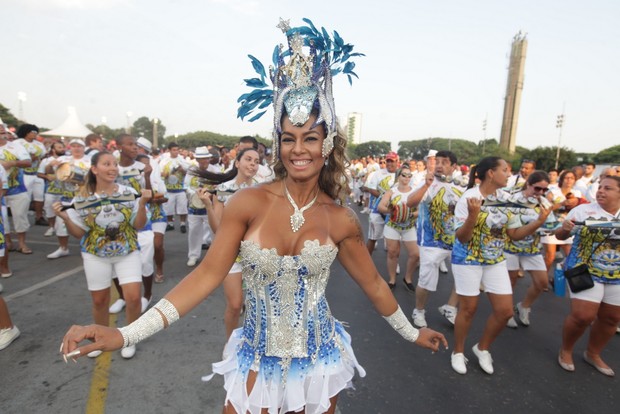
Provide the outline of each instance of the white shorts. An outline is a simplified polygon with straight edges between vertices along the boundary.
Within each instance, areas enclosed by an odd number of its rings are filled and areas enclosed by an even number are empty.
[[[165,222],[153,222],[152,224],[151,222],[152,230],[155,233],[165,234],[166,230],[167,223]]]
[[[117,276],[121,285],[132,283],[142,283],[141,261],[139,251],[135,251],[127,255],[109,258],[99,257],[90,253],[82,252],[83,263],[89,291],[97,291],[107,289],[111,286],[113,273]]]
[[[154,274],[154,233],[150,229],[145,231],[138,231],[138,241],[140,248],[140,254],[142,266],[142,276],[150,276]]]
[[[44,180],[36,175],[24,174],[24,184],[26,187],[29,198],[33,200],[33,201],[42,202],[44,201],[44,189],[45,187]]]
[[[564,240],[560,240],[555,237],[556,236],[552,234],[550,235],[544,235],[541,239],[541,243],[543,244],[560,245],[565,245],[569,244],[569,245],[573,243],[573,237],[569,237],[568,239]]]
[[[380,214],[374,213],[369,213],[369,221],[368,240],[378,240],[383,238],[385,224],[385,220]]]
[[[452,269],[454,277],[456,290],[457,294],[464,296],[479,296],[480,292],[480,284],[484,284],[485,292],[495,294],[508,295],[512,294],[512,288],[505,260],[501,262],[493,265],[486,265],[482,266],[476,265],[462,265],[452,264]]]
[[[28,219],[28,213],[30,205],[30,199],[27,192],[17,194],[4,197],[8,208],[10,208],[13,220],[13,226],[16,233],[23,233],[27,232],[30,226]]]
[[[168,192],[167,195],[168,201],[165,203],[163,205],[167,217],[172,217],[176,214],[181,215],[188,215],[188,202],[186,193],[183,191],[181,192]]]
[[[58,194],[54,194],[46,193],[44,197],[44,213],[46,218],[53,218],[55,217],[55,213],[52,206],[55,202],[57,202],[61,201],[62,197],[62,195]]]
[[[5,236],[11,233],[11,229],[8,214],[8,210],[6,206],[2,204],[1,209],[2,219],[4,228],[4,232]]]
[[[408,229],[404,230],[394,228],[388,225],[385,225],[383,235],[385,239],[396,240],[406,242],[413,241],[417,241],[417,231],[415,227]]]
[[[57,237],[68,237],[69,235],[65,222],[62,218],[57,216],[54,225],[55,232]]]
[[[579,299],[591,302],[600,303],[604,303],[615,306],[620,306],[620,285],[616,284],[610,284],[600,283],[595,281],[593,287],[589,289],[576,293],[571,292],[568,288],[570,299]]]
[[[515,271],[521,269],[528,271],[530,270],[537,271],[546,271],[547,269],[542,255],[539,254],[535,255],[516,255],[508,253],[505,253],[507,267],[508,271]]]
[[[448,250],[435,247],[426,247],[420,246],[420,261],[418,286],[428,291],[435,292],[437,287],[439,275],[439,268],[440,264],[451,257],[451,250]]]

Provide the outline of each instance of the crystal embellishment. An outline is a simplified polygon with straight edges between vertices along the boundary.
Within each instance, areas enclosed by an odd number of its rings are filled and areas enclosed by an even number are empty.
[[[305,222],[305,217],[304,219],[303,213],[311,207],[315,202],[318,196],[319,191],[318,190],[314,198],[307,204],[300,209],[297,205],[292,197],[289,192],[286,186],[284,186],[286,195],[290,203],[294,209],[294,213],[290,217],[290,221],[291,227],[293,232],[297,232],[302,227]]]

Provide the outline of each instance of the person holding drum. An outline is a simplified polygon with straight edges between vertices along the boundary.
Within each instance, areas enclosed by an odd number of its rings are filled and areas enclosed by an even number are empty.
[[[55,174],[46,174],[46,170],[49,163],[57,159],[65,154],[65,147],[63,143],[59,141],[53,141],[46,157],[41,160],[38,171],[38,176],[42,179],[47,182],[45,195],[44,198],[44,213],[48,223],[48,228],[44,234],[45,237],[50,237],[55,235],[55,221],[56,217],[52,207],[53,203],[61,200],[63,192],[63,184],[57,180]]]
[[[415,224],[416,215],[413,208],[407,207],[406,202],[413,189],[410,185],[412,174],[408,163],[404,163],[396,172],[396,184],[382,195],[378,205],[378,212],[389,216],[384,229],[384,236],[388,251],[387,256],[388,284],[392,290],[395,286],[397,266],[402,242],[408,253],[406,271],[403,281],[409,291],[415,292],[412,277],[419,260],[419,251],[417,243]]]
[[[202,246],[206,240],[210,240],[212,236],[205,205],[200,198],[198,191],[201,187],[200,179],[195,175],[187,174],[185,178],[185,185],[189,202],[188,213],[188,224],[189,228],[188,235],[188,257],[187,266],[192,267],[196,265],[201,256]],[[195,149],[194,157],[198,163],[197,171],[210,171],[214,173],[219,173],[218,168],[210,164],[212,155],[206,146],[202,146]]]
[[[229,172],[222,174],[217,174],[210,171],[191,171],[208,184],[218,184],[216,196],[212,197],[206,188],[199,189],[198,193],[206,208],[209,224],[213,232],[217,233],[222,217],[224,208],[230,198],[237,190],[257,184],[254,178],[258,170],[260,159],[257,149],[250,147],[238,151],[233,167]],[[227,340],[238,325],[243,304],[242,271],[240,263],[236,261],[222,284],[226,300],[224,319]]]
[[[62,182],[63,190],[61,202],[69,203],[74,197],[80,185],[84,184],[90,165],[90,159],[85,154],[85,142],[81,139],[74,139],[69,142],[70,155],[65,155],[49,162],[46,168],[46,174],[55,174],[58,181]],[[56,215],[55,230],[59,244],[59,248],[53,252],[47,255],[47,259],[55,259],[68,256],[69,252],[68,244],[69,240],[69,234],[63,218]]]
[[[169,153],[169,157],[164,158],[160,161],[161,173],[162,177],[165,181],[168,194],[168,200],[164,205],[168,221],[167,230],[174,230],[174,226],[173,222],[175,213],[179,215],[180,223],[180,232],[186,233],[186,223],[188,211],[187,208],[187,197],[185,192],[184,183],[185,174],[191,166],[179,153],[180,146],[174,142],[168,144]]]

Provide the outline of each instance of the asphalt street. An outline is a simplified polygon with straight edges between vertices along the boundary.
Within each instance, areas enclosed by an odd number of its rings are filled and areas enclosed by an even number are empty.
[[[0,413],[220,413],[224,397],[222,378],[216,377],[209,382],[202,382],[201,377],[211,372],[210,364],[220,360],[224,342],[223,295],[220,289],[172,327],[139,344],[136,356],[130,360],[122,359],[119,352],[107,353],[94,360],[84,358],[66,365],[58,352],[62,336],[71,325],[92,323],[91,304],[76,240],[71,240],[69,257],[49,261],[45,256],[56,249],[55,238],[43,238],[44,227],[36,226],[28,233],[28,244],[34,251],[33,255],[9,254],[13,277],[0,280],[13,321],[21,331],[21,337],[0,353]],[[450,350],[434,354],[404,341],[375,311],[368,300],[337,262],[333,268],[327,294],[333,314],[348,325],[357,359],[367,371],[365,378],[354,378],[355,389],[341,393],[338,406],[340,413],[561,413],[617,413],[620,409],[620,385],[617,378],[607,378],[586,364],[580,356],[585,348],[585,337],[578,342],[575,353],[576,373],[566,373],[557,364],[562,322],[569,309],[569,300],[549,293],[543,294],[532,310],[530,326],[504,330],[491,348],[496,373],[490,377],[482,371],[470,349],[477,341],[490,310],[487,298],[481,298],[479,309],[467,341],[468,374],[459,376],[450,367]],[[165,283],[153,287],[156,301],[188,273],[186,236],[177,230],[166,234]],[[451,274],[441,276],[438,292],[431,296],[427,310],[427,321],[431,327],[444,333],[452,346],[454,329],[436,310],[445,301],[452,286]],[[609,365],[620,372],[620,335],[615,335],[603,355]],[[415,297],[405,289],[400,275],[394,293],[405,313],[411,315]],[[385,275],[386,254],[381,242],[373,257],[380,272]],[[530,281],[528,275],[518,283],[514,296],[521,300]],[[125,318],[122,314],[110,320],[122,327]],[[360,215],[363,226],[367,227],[367,215]],[[401,268],[405,269],[405,257],[400,257]]]

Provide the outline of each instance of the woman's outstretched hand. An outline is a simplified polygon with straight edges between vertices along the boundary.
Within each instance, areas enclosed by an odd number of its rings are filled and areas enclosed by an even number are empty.
[[[443,344],[444,348],[448,350],[448,343],[444,335],[428,328],[421,328],[419,331],[419,335],[417,340],[414,343],[418,345],[425,348],[432,349],[433,353],[438,351],[441,344]]]
[[[67,332],[64,337],[60,348],[60,352],[63,356],[66,362],[67,358],[71,358],[75,361],[79,357],[84,356],[93,351],[113,351],[122,348],[124,341],[119,329],[98,325],[91,325],[85,326],[73,325]],[[80,342],[90,339],[91,343],[79,346]]]

